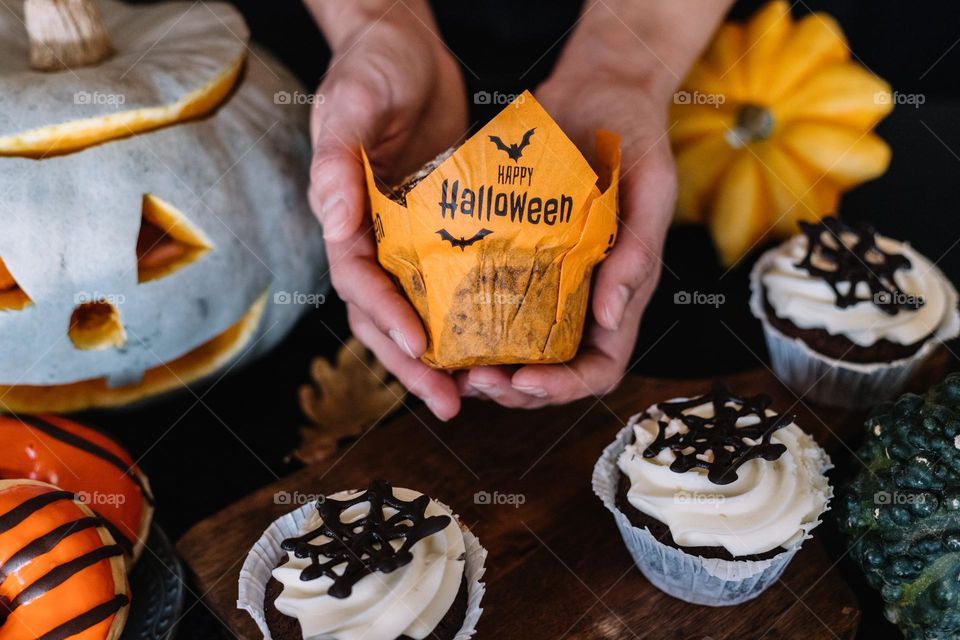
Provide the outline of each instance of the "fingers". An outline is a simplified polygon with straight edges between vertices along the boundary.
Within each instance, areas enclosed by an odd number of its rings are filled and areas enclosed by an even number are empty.
[[[629,304],[620,328],[612,331],[593,323],[575,359],[563,364],[525,366],[517,371],[510,380],[512,389],[536,390],[535,397],[545,396],[549,402],[558,404],[570,402],[588,396],[601,396],[611,392],[620,384],[629,362],[636,341],[641,315],[655,284],[644,284]]]
[[[412,358],[419,358],[426,349],[427,341],[424,329],[419,317],[406,298],[397,290],[396,286],[378,264],[372,239],[366,233],[352,237],[344,242],[327,242],[332,283],[340,298],[362,311],[382,334],[390,337],[405,354]]]
[[[626,153],[624,163],[628,170],[621,182],[621,218],[617,241],[610,255],[599,267],[594,285],[593,311],[598,323],[607,330],[615,330],[622,324],[626,310],[638,291],[649,281],[657,281],[660,272],[663,242],[672,216],[676,190],[676,178],[668,149],[659,149],[666,144],[662,141],[631,166],[626,163],[633,154]]]
[[[322,146],[316,147],[310,170],[311,180],[308,196],[310,206],[322,225],[325,239],[332,242],[343,241],[355,232],[361,223],[364,211],[364,196],[363,187],[365,183],[361,163],[348,148],[339,146],[339,142],[334,143],[324,142]]]
[[[429,409],[441,420],[446,421],[456,416],[460,409],[460,394],[456,383],[450,374],[429,367],[417,359],[410,357],[392,340],[382,333],[370,318],[364,312],[354,305],[348,305],[348,317],[350,326],[355,336],[367,345],[381,363],[413,394],[422,399]]]
[[[344,241],[360,227],[364,214],[365,200],[363,167],[360,156],[360,145],[369,146],[378,134],[384,120],[372,89],[355,80],[332,77],[323,83],[318,91],[325,99],[315,101],[311,116],[311,127],[313,142],[313,157],[310,170],[311,181],[308,196],[311,207],[323,226],[325,239],[335,242]]]
[[[529,390],[514,388],[511,379],[514,371],[513,367],[503,367],[487,366],[472,369],[465,373],[466,380],[464,389],[481,395],[505,407],[530,409],[542,407],[550,404],[551,400],[546,393],[533,393]]]

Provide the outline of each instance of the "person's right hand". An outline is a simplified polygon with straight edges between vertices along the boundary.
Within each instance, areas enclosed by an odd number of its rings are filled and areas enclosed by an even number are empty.
[[[407,389],[422,399],[438,418],[448,420],[460,410],[460,393],[450,374],[429,368],[418,359],[428,344],[419,316],[379,265],[366,207],[365,180],[360,152],[363,145],[378,176],[393,185],[459,140],[467,129],[467,108],[464,84],[459,66],[444,45],[425,1],[415,0],[392,4],[378,0],[337,1],[307,0],[330,44],[333,58],[318,91],[311,119],[313,154],[309,202],[323,226],[333,288],[346,303],[351,330]]]

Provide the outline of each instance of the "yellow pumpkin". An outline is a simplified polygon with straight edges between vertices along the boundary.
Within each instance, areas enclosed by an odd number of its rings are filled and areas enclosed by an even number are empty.
[[[794,21],[787,1],[777,0],[764,5],[746,24],[722,24],[705,55],[697,62],[673,99],[670,135],[676,160],[679,185],[676,219],[680,222],[707,223],[723,264],[731,265],[763,240],[795,234],[797,220],[814,220],[836,211],[841,192],[884,173],[890,160],[890,147],[871,130],[892,108],[890,85],[853,61],[845,37],[835,20],[826,14],[812,13]]]

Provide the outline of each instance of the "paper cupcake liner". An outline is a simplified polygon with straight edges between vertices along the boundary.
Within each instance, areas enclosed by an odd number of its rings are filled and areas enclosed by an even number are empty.
[[[265,590],[273,569],[279,564],[284,553],[280,546],[284,539],[300,535],[302,524],[315,506],[312,502],[277,519],[267,528],[248,553],[240,572],[237,607],[248,612],[262,633],[264,640],[272,640],[265,618],[264,606]],[[483,610],[480,605],[486,588],[481,579],[484,574],[487,552],[472,533],[462,525],[466,554],[464,571],[467,582],[467,608],[463,624],[459,632],[454,636],[454,640],[469,640],[474,634],[477,623]],[[453,514],[453,510],[439,501],[435,501]],[[459,520],[453,515],[459,525]]]
[[[750,278],[751,293],[750,306],[752,314],[761,320],[773,371],[782,382],[802,397],[824,405],[848,408],[868,407],[898,395],[916,372],[933,353],[939,342],[950,340],[960,335],[960,314],[957,310],[958,292],[935,266],[937,276],[947,283],[947,303],[954,311],[916,353],[909,357],[887,363],[853,363],[830,358],[815,351],[799,338],[787,336],[770,323],[763,302],[763,288],[760,278],[773,262],[775,249],[762,254],[751,271]]]
[[[639,569],[652,584],[669,595],[693,604],[712,606],[726,606],[735,605],[757,597],[777,580],[800,546],[802,540],[793,547],[768,560],[726,560],[696,556],[660,542],[645,528],[636,527],[616,505],[618,481],[621,473],[617,465],[618,458],[630,441],[636,416],[617,435],[616,440],[606,447],[594,468],[592,482],[594,492],[613,515],[624,542]],[[808,538],[810,530],[820,523],[819,519],[805,527]]]

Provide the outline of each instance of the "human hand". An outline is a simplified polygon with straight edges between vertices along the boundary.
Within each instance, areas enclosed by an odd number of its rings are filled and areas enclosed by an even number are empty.
[[[451,374],[430,368],[419,360],[428,341],[418,315],[379,264],[366,207],[365,179],[360,157],[361,146],[365,149],[378,175],[395,183],[456,142],[464,134],[467,124],[466,96],[460,69],[440,39],[426,3],[418,0],[395,3],[367,0],[345,3],[322,0],[307,0],[334,53],[312,112],[311,129],[314,151],[308,200],[323,225],[332,284],[347,306],[349,324],[355,336],[367,345],[392,374],[444,421],[460,411],[460,395]]]
[[[591,310],[578,354],[570,363],[516,367],[480,367],[457,375],[461,393],[484,395],[504,406],[530,408],[570,402],[589,395],[600,396],[613,390],[623,378],[636,342],[642,314],[656,286],[661,271],[663,242],[672,217],[676,193],[676,177],[667,132],[667,109],[679,83],[722,16],[724,2],[715,3],[698,30],[686,30],[687,39],[674,37],[682,15],[673,12],[691,10],[677,5],[696,4],[699,0],[669,0],[674,6],[657,1],[647,2],[638,14],[636,3],[620,3],[624,13],[615,13],[611,6],[585,13],[549,78],[536,91],[537,98],[570,138],[585,152],[593,149],[596,129],[607,129],[622,135],[622,164],[618,239],[612,251],[596,272]]]

